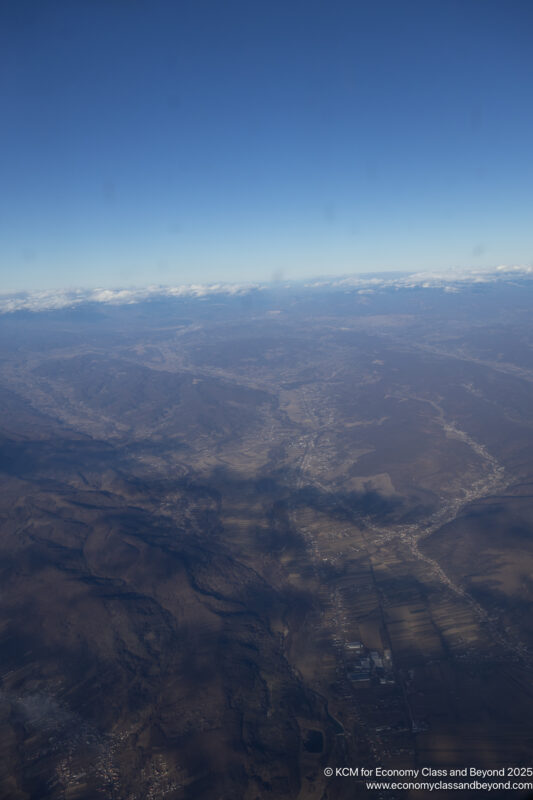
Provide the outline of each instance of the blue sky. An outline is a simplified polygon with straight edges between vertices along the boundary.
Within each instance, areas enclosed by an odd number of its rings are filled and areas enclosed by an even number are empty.
[[[533,3],[514,0],[341,1],[251,0],[19,0],[0,4],[1,171],[0,176],[0,292],[74,286],[110,286],[288,278],[388,270],[438,269],[532,263],[533,121]]]

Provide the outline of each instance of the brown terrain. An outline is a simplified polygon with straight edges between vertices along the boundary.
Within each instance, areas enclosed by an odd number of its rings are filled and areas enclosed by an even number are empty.
[[[0,797],[16,800],[146,800],[230,800],[430,797],[431,791],[368,790],[357,778],[324,776],[325,766],[406,769],[532,767],[533,720],[533,325],[528,316],[533,290],[526,284],[447,294],[439,290],[406,290],[367,294],[288,290],[257,296],[6,314],[0,317],[0,677]],[[481,797],[482,792],[451,792],[440,796]]]

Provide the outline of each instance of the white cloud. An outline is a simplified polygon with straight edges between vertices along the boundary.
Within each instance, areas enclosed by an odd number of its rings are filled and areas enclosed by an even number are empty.
[[[220,295],[233,296],[268,289],[269,284],[227,283],[168,286],[151,285],[147,287],[126,289],[120,288],[72,289],[28,292],[0,295],[0,314],[23,310],[30,311],[54,310],[75,307],[85,304],[121,305],[138,303],[142,301],[184,297],[199,298]],[[320,279],[304,283],[292,284],[286,281],[285,286],[302,286],[307,289],[341,289],[345,291],[354,291],[360,294],[372,294],[379,290],[392,289],[436,288],[452,293],[467,285],[533,277],[533,266],[520,266],[500,265],[491,269],[457,269],[444,272],[420,272],[408,274],[352,275]]]
[[[94,303],[112,305],[134,304],[147,300],[163,299],[169,297],[191,297],[200,298],[212,295],[240,295],[265,288],[258,284],[232,284],[218,283],[216,284],[199,284],[175,286],[152,286],[128,289],[70,289],[51,291],[23,292],[7,295],[0,295],[0,313],[12,312],[21,310],[34,311],[54,310]]]
[[[501,265],[497,267],[484,269],[474,268],[457,269],[440,272],[421,272],[405,274],[382,274],[378,276],[366,275],[353,275],[328,279],[318,280],[305,284],[309,288],[350,288],[357,289],[359,293],[380,289],[394,288],[399,289],[427,288],[428,289],[439,288],[449,292],[458,291],[460,287],[469,284],[490,283],[515,277],[533,277],[533,266],[513,266]]]

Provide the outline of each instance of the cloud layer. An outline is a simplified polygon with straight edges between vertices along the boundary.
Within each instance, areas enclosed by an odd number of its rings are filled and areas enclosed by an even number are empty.
[[[270,283],[214,283],[171,286],[154,285],[140,288],[118,289],[70,289],[0,294],[0,313],[20,311],[40,311],[70,308],[88,304],[127,305],[145,301],[169,298],[205,298],[215,295],[235,296],[272,288]],[[299,286],[309,290],[330,290],[353,291],[359,294],[368,294],[387,289],[412,289],[417,288],[440,289],[447,292],[456,292],[468,285],[533,278],[533,266],[501,266],[491,269],[467,269],[444,272],[420,272],[400,275],[396,273],[376,275],[360,274],[313,280],[302,283],[283,282],[282,286],[291,287]]]
[[[214,284],[198,284],[175,286],[153,286],[123,289],[81,289],[49,290],[0,295],[0,313],[4,313],[24,310],[33,311],[56,310],[88,304],[126,305],[149,300],[184,297],[201,298],[213,295],[242,295],[263,287],[257,284],[233,284],[218,283]]]
[[[323,287],[355,289],[362,294],[381,289],[392,288],[400,289],[421,288],[438,288],[448,291],[458,291],[460,287],[471,284],[492,283],[497,281],[533,277],[533,266],[514,266],[502,265],[491,269],[459,269],[442,272],[420,272],[398,275],[398,274],[370,276],[366,275],[356,275],[313,281],[306,284],[310,288],[319,288]]]

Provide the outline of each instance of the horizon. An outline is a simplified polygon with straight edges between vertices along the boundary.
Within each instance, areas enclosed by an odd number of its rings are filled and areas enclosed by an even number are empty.
[[[500,265],[492,268],[476,268],[439,271],[380,271],[304,277],[292,280],[282,280],[238,282],[225,281],[172,284],[152,284],[104,287],[74,286],[0,293],[0,314],[22,311],[46,311],[76,308],[88,304],[117,305],[136,305],[143,302],[184,299],[205,299],[211,296],[242,296],[255,292],[282,291],[297,288],[304,291],[339,291],[367,295],[389,290],[431,289],[454,293],[471,286],[476,286],[533,280],[533,265]]]

